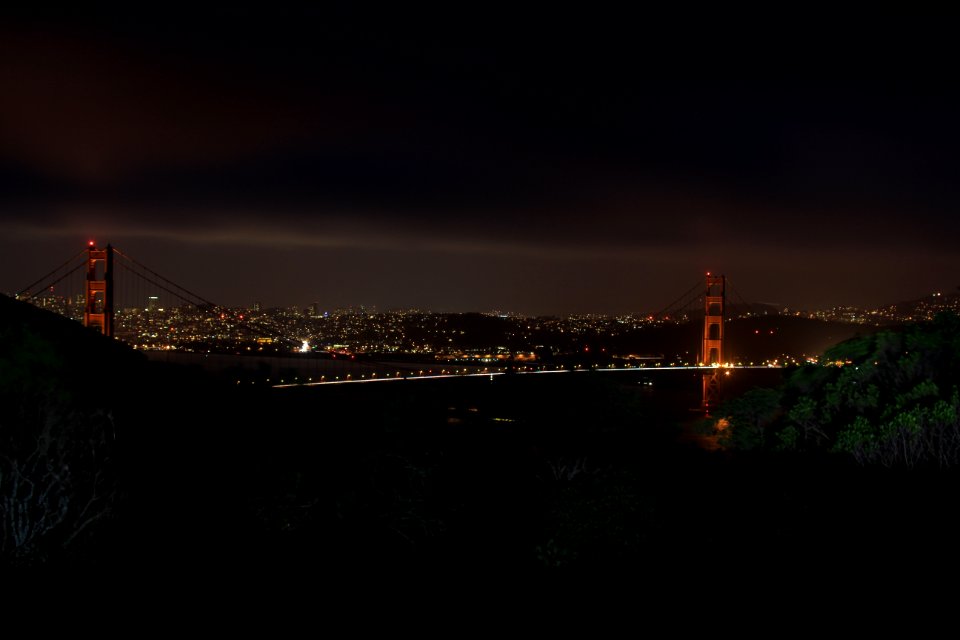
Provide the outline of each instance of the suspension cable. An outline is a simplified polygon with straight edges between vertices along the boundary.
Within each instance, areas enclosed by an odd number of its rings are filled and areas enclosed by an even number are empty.
[[[689,301],[685,299],[695,290],[703,284],[697,282],[674,301],[668,305],[662,310],[655,314],[655,318],[662,316],[675,307],[683,301],[685,306],[689,304]]]
[[[232,320],[241,328],[251,333],[261,334],[266,332],[291,344],[295,344],[295,342],[280,332],[267,326],[256,327],[239,317],[233,310],[210,301],[188,290],[139,263],[128,256],[124,255],[125,258],[169,284],[194,297],[195,301],[145,275],[134,270],[121,262],[117,262],[130,273],[183,301],[196,307],[201,307],[197,300],[208,306],[214,312],[229,314]]]
[[[129,272],[145,281],[150,283],[164,291],[172,295],[182,301],[198,307],[201,306],[197,302],[186,297],[175,291],[152,279],[142,274],[136,272],[121,263],[117,263]],[[218,306],[204,301],[204,302],[212,307]]]
[[[114,252],[122,257],[167,283],[173,286],[200,301],[212,307],[220,307],[220,306],[192,292],[154,271],[133,258],[122,252],[122,251],[114,247]],[[197,304],[169,290],[165,289],[168,292],[186,301]]]
[[[49,283],[44,289],[47,289],[53,287],[61,281],[80,270],[81,269],[86,266],[84,263],[80,263],[68,272],[67,272],[59,278]]]
[[[20,294],[27,293],[37,285],[53,275],[65,267],[78,257],[87,251],[87,248],[83,249],[52,271],[28,286],[18,292],[15,297],[19,299]],[[62,277],[50,285],[45,286],[41,289],[45,289],[63,279]],[[68,273],[72,273],[77,269],[73,269]],[[27,296],[28,300],[32,295],[32,294]],[[82,262],[80,266],[84,266]]]

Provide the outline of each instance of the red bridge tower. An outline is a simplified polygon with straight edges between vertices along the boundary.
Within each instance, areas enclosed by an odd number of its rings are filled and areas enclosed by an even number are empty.
[[[725,309],[725,275],[713,276],[709,271],[706,275],[706,289],[704,297],[704,325],[700,365],[713,367],[712,371],[703,373],[703,384],[702,407],[707,413],[719,403],[720,395],[721,368],[723,364],[723,340]]]
[[[94,242],[90,240],[88,248],[88,266],[86,279],[85,294],[84,326],[96,328],[108,337],[112,337],[114,332],[113,292],[113,248],[109,243],[105,249],[97,249]]]

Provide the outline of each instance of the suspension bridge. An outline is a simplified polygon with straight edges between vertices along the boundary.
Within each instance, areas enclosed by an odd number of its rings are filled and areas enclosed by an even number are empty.
[[[697,330],[697,355],[692,362],[667,364],[634,359],[627,366],[541,365],[513,357],[488,358],[486,362],[414,362],[399,358],[389,362],[332,346],[317,353],[312,345],[321,341],[300,314],[268,313],[256,305],[251,310],[222,306],[183,287],[110,244],[99,248],[92,240],[81,251],[15,294],[16,298],[76,320],[92,330],[143,351],[152,357],[172,352],[223,368],[236,367],[236,355],[249,355],[283,360],[275,368],[279,373],[263,381],[277,388],[309,385],[359,383],[451,377],[562,373],[585,371],[687,370],[698,372],[702,379],[702,410],[708,412],[720,402],[723,378],[734,368],[769,368],[728,362],[724,326],[727,319],[727,277],[710,273],[665,308],[647,318],[651,321],[687,322]],[[314,358],[289,358],[294,354],[312,354]]]

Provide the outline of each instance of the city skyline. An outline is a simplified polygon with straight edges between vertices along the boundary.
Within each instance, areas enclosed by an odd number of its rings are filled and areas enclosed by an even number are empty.
[[[954,292],[959,283],[957,147],[957,86],[945,80],[954,45],[941,26],[904,20],[823,24],[813,16],[758,30],[720,23],[694,24],[651,13],[640,24],[597,13],[578,17],[439,15],[442,28],[410,27],[411,20],[370,21],[337,9],[259,12],[241,9],[175,14],[12,11],[0,28],[0,77],[10,89],[0,109],[0,245],[9,266],[0,276],[0,290],[16,292],[92,240],[117,246],[171,279],[225,306],[310,304],[466,312],[500,309],[525,315],[622,314],[662,308],[709,271],[724,274],[744,299],[792,308],[875,307],[937,291]]]
[[[142,273],[116,268],[115,279],[124,280],[124,285],[114,285],[114,308],[116,312],[132,313],[184,309],[220,309],[238,312],[275,312],[299,314],[308,317],[320,317],[355,314],[386,314],[405,313],[451,315],[473,314],[522,318],[564,318],[587,317],[655,319],[672,319],[702,312],[703,296],[701,281],[696,282],[681,296],[666,306],[654,307],[650,306],[612,313],[589,311],[561,313],[527,313],[502,308],[449,310],[403,305],[388,307],[359,303],[329,304],[323,301],[302,302],[307,299],[300,295],[295,302],[281,301],[275,304],[264,304],[260,299],[229,305],[206,299],[171,281],[157,285],[164,275],[153,273],[154,279]],[[900,300],[887,300],[877,305],[861,306],[845,302],[828,306],[802,307],[746,300],[733,288],[726,294],[727,304],[736,314],[767,313],[838,319],[844,314],[877,315],[898,321],[909,321],[933,317],[913,318],[902,314],[903,310],[919,306],[947,307],[955,311],[960,308],[960,286],[955,289],[920,293]],[[63,315],[73,315],[70,309],[82,309],[84,305],[85,251],[41,280],[46,283],[55,282],[55,286],[46,287],[37,282],[37,287],[2,294],[46,308],[54,308]]]

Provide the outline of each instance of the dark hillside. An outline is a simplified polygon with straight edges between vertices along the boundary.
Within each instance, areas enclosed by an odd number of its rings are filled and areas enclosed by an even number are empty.
[[[901,558],[900,543],[910,543],[913,559],[950,561],[945,538],[959,533],[943,508],[955,496],[953,476],[936,473],[897,473],[857,465],[851,458],[812,451],[705,451],[681,437],[681,424],[694,422],[699,379],[684,372],[646,386],[638,374],[581,373],[274,389],[238,386],[194,368],[147,362],[136,353],[65,320],[11,300],[2,300],[0,369],[3,521],[2,564],[9,569],[95,572],[136,583],[164,576],[198,576],[224,583],[259,576],[323,576],[325,580],[416,579],[443,576],[456,580],[478,575],[537,576],[627,572],[653,585],[696,578],[702,585],[735,573],[771,580],[844,566],[855,577],[875,568],[878,556]],[[24,489],[29,484],[47,488],[41,494]]]
[[[123,430],[137,410],[133,399],[144,379],[146,359],[123,346],[58,315],[0,296],[0,415],[0,497],[4,507],[0,517],[0,561],[17,565],[58,562],[82,556],[97,537],[109,527],[127,496],[124,478],[130,443]]]

